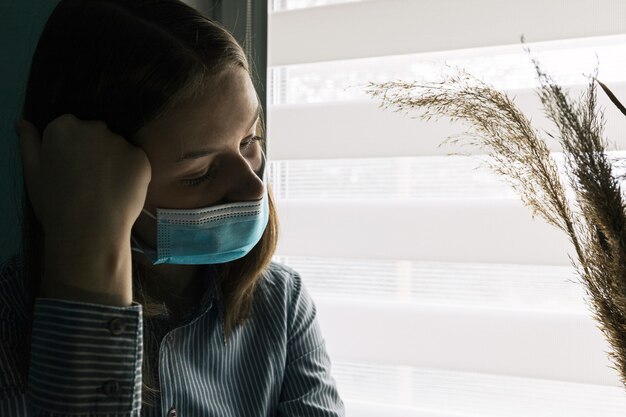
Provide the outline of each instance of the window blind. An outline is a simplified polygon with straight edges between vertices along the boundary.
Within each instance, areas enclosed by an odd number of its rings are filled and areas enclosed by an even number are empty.
[[[579,95],[597,61],[600,67],[599,76],[621,98],[626,99],[626,3],[620,0],[432,1],[390,0],[277,0],[269,2],[268,37],[268,151],[270,178],[281,222],[281,237],[275,259],[299,270],[317,304],[319,317],[333,365],[333,373],[350,417],[381,416],[622,416],[626,411],[625,389],[607,356],[609,347],[591,314],[590,303],[567,257],[574,252],[564,234],[532,215],[508,185],[484,167],[485,156],[470,148],[438,146],[445,137],[463,132],[468,126],[444,120],[427,122],[377,107],[379,103],[362,92],[365,82],[403,79],[409,81],[436,79],[443,65],[460,66],[515,97],[515,101],[538,128],[551,131],[533,90],[536,86],[534,70],[519,42],[522,33],[534,54],[557,81]],[[604,106],[612,155],[624,158],[626,149],[623,117],[600,91],[599,104]],[[562,158],[557,141],[548,143],[558,163]]]

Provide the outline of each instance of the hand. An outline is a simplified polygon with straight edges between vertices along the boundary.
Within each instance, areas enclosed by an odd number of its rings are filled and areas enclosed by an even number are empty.
[[[132,225],[142,210],[151,176],[150,163],[142,149],[131,144],[124,138],[109,131],[105,123],[101,121],[83,121],[70,114],[65,114],[53,120],[45,129],[42,140],[35,126],[24,120],[18,121],[17,128],[21,149],[27,191],[35,213],[47,233],[57,231],[66,234],[76,230],[97,233],[109,233],[114,229],[130,232]]]
[[[144,204],[151,175],[151,168],[145,152],[122,137],[111,132],[103,121],[83,121],[70,114],[64,114],[51,122],[45,129],[42,137],[32,124],[24,120],[17,121],[16,128],[20,142],[26,188],[36,216],[43,225],[45,236],[46,268],[45,272],[48,288],[72,288],[82,291],[93,291],[96,297],[107,294],[115,299],[117,290],[114,285],[122,285],[124,304],[128,301],[130,282],[130,231]]]

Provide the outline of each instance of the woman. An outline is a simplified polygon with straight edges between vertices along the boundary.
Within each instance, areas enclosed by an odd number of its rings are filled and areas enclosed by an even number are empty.
[[[223,27],[176,0],[62,0],[52,13],[41,36],[32,61],[22,118],[15,126],[20,139],[25,185],[23,252],[2,265],[0,275],[0,416],[275,416],[342,416],[345,409],[330,372],[331,365],[316,317],[315,306],[296,271],[271,261],[277,241],[277,215],[268,189],[265,157],[260,144],[263,129],[261,109],[245,54],[234,38]]]

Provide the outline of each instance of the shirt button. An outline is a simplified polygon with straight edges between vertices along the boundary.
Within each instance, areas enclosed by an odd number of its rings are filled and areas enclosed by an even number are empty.
[[[168,412],[167,416],[170,417],[177,417],[178,415],[177,410],[173,407],[172,406]]]
[[[109,323],[109,329],[112,335],[119,335],[123,333],[126,327],[124,322],[119,318],[113,318]]]
[[[113,396],[119,393],[120,387],[118,382],[119,381],[111,380],[104,383],[102,389],[103,387],[103,392],[108,396]]]

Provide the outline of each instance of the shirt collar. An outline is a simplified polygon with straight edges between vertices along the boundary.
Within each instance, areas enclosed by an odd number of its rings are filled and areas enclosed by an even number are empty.
[[[204,315],[214,306],[218,307],[219,312],[218,317],[222,331],[222,335],[224,335],[224,310],[222,301],[220,295],[220,291],[218,283],[218,275],[217,268],[213,265],[208,264],[201,267],[201,272],[203,287],[203,295],[199,304],[196,309],[195,309],[182,319],[178,326],[179,327],[187,325],[196,319]]]
[[[214,307],[217,307],[217,318],[220,328],[224,345],[226,345],[225,332],[224,309],[223,303],[220,296],[217,267],[208,264],[202,266],[200,272],[202,277],[203,289],[203,294],[200,303],[177,323],[175,324],[169,322],[167,314],[153,317],[149,320],[155,325],[160,322],[159,326],[164,326],[169,331],[186,326],[205,315]]]

